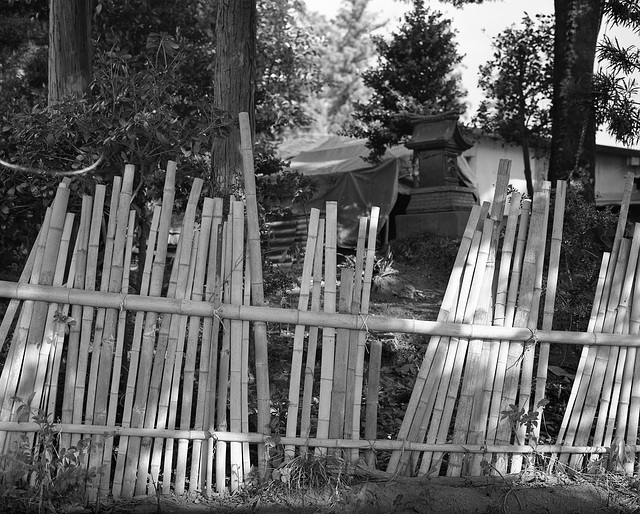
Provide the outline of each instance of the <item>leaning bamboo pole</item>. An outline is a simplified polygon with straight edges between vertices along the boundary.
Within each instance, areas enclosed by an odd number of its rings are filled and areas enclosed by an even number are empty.
[[[187,348],[185,358],[183,385],[183,399],[180,416],[180,429],[190,429],[192,417],[194,428],[203,429],[203,420],[196,408],[195,416],[192,416],[192,400],[194,387],[196,383],[196,362],[198,354],[198,342],[202,317],[192,316],[189,321]],[[204,286],[206,277],[210,236],[213,213],[213,199],[205,198],[203,204],[196,256],[195,275],[190,299],[199,300],[204,300]],[[187,476],[187,466],[189,447],[188,441],[181,439],[178,444],[176,475],[174,489],[177,495],[184,493]],[[193,451],[192,456],[189,481],[194,480],[193,491],[199,482],[198,473],[198,466],[200,459],[200,442],[198,448]],[[201,389],[205,389],[206,378]],[[205,343],[201,348],[208,347]],[[208,353],[206,357],[208,362]]]
[[[158,312],[151,310],[147,308],[142,333],[142,341],[140,346],[139,363],[137,372],[132,369],[129,374],[135,373],[135,396],[131,409],[131,427],[144,427],[144,419],[150,384],[158,320]],[[166,170],[157,239],[149,286],[148,299],[161,296],[167,257],[167,249],[175,192],[176,163],[169,160]],[[139,456],[142,440],[137,438],[127,440],[127,456],[123,472],[122,487],[122,496],[127,497],[133,496],[135,490]],[[146,475],[143,479],[146,485]]]
[[[302,370],[305,330],[306,326],[296,325],[294,336],[289,388],[289,401],[287,417],[286,435],[290,437],[295,436],[297,432],[300,395],[300,385]],[[309,309],[309,303],[316,246],[317,246],[320,210],[313,208],[310,213],[307,239],[302,273],[300,281],[300,289],[298,305],[298,310],[305,310]],[[295,448],[285,448],[285,458],[290,458],[294,456]]]
[[[135,394],[135,388],[137,375],[144,318],[144,312],[140,311],[135,314],[134,330],[129,353],[129,371],[125,388],[124,407],[121,420],[122,427],[130,428],[132,411]],[[137,263],[141,273],[140,284],[140,294],[145,297],[149,291],[151,271],[160,217],[161,207],[156,205],[153,212],[147,244],[145,263]],[[122,489],[122,483],[128,446],[128,436],[122,436],[119,441],[114,476],[112,482],[112,494],[116,497],[120,496]]]
[[[310,437],[311,429],[311,411],[314,394],[314,379],[319,331],[319,326],[310,326],[308,336],[307,353],[304,378],[304,387],[300,421],[300,436],[304,438]],[[323,259],[324,247],[325,219],[319,219],[318,228],[318,235],[314,253],[313,284],[311,292],[311,303],[310,312],[315,313],[320,312],[321,304]],[[307,451],[305,447],[302,447],[301,452]]]
[[[262,263],[260,240],[259,220],[255,181],[255,174],[251,134],[251,126],[248,113],[239,113],[241,148],[245,186],[245,196],[247,223],[247,244],[250,262],[251,287],[253,305],[264,306]],[[270,429],[270,388],[269,384],[267,328],[265,323],[257,322],[254,326],[256,379],[258,411],[257,416],[258,428],[267,435]],[[261,480],[266,477],[267,464],[265,447],[261,445],[258,448],[258,470]]]
[[[450,314],[456,305],[459,292],[459,282],[462,276],[469,248],[479,220],[481,216],[481,206],[474,206],[472,210],[455,259],[447,288],[438,315],[437,322],[451,321]],[[420,402],[439,341],[434,338],[430,341],[417,376],[413,390],[398,435],[398,440],[407,440],[415,424],[416,412]],[[410,456],[405,456],[403,452],[393,452],[386,470],[392,473],[403,472]],[[487,205],[485,213],[489,210]]]
[[[71,317],[74,322],[69,329],[64,386],[64,392],[62,400],[61,421],[65,423],[71,423],[73,414],[73,402],[77,378],[76,374],[80,349],[80,334],[82,311],[82,306],[74,304],[71,308]],[[74,289],[85,286],[85,276],[87,268],[87,263],[91,216],[93,201],[92,197],[88,195],[83,195],[78,232],[76,239],[77,244],[75,249],[76,263],[76,269],[73,284]],[[62,434],[60,442],[62,448],[69,448],[71,444],[71,437],[67,434]]]
[[[125,342],[127,314],[126,310],[120,310],[119,314],[113,368],[113,375],[110,388],[108,410],[106,421],[106,425],[114,425],[118,416],[121,371],[123,367],[123,357]],[[134,233],[136,225],[136,211],[131,210],[129,214],[128,227],[123,267],[127,272],[122,275],[122,290],[126,295],[129,290],[130,273],[132,260],[132,253],[134,242]],[[113,437],[104,437],[104,448],[102,465],[105,472],[102,477],[100,491],[103,496],[109,493],[114,441]]]

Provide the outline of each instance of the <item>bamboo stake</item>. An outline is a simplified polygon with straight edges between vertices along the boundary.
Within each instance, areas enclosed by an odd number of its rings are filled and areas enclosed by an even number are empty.
[[[129,353],[129,370],[125,392],[125,400],[121,423],[123,427],[127,428],[131,426],[132,411],[135,394],[135,389],[140,353],[143,326],[145,313],[139,310],[135,316],[134,332]],[[161,207],[157,205],[154,209],[147,244],[145,263],[139,263],[142,267],[142,273],[140,283],[140,295],[144,296],[148,295],[151,278],[151,272],[161,212]],[[112,483],[112,494],[116,497],[120,497],[129,440],[128,436],[123,436],[119,440],[115,471]]]
[[[250,325],[248,321],[242,321],[242,356],[241,371],[242,375],[241,388],[241,427],[243,433],[250,433],[249,418],[249,353]],[[243,305],[250,306],[251,302],[251,291],[250,286],[251,282],[249,256],[245,254],[245,270],[243,298]],[[248,443],[242,443],[243,469],[246,475],[251,469],[250,448]]]
[[[329,427],[331,404],[331,398],[333,386],[333,373],[335,350],[335,328],[326,326],[323,330],[319,404],[317,434],[318,438],[327,438],[329,431]],[[329,314],[336,313],[336,286],[337,240],[337,202],[326,202],[325,269],[324,312]]]
[[[170,387],[170,396],[166,428],[175,429],[178,410],[181,378],[183,371],[184,347],[188,320],[187,316],[181,316],[177,339],[175,343],[176,348]],[[172,477],[174,449],[175,442],[174,438],[168,438],[165,443],[163,470],[163,491],[170,492]],[[196,259],[198,251],[198,237],[193,237],[192,242],[193,246],[191,252],[185,296],[187,298],[191,297],[196,268]],[[186,474],[186,460],[176,462],[175,476],[176,475],[174,490],[177,494],[184,494],[184,478]],[[191,393],[183,390],[184,402],[188,401],[186,395]],[[189,412],[188,424],[191,417]]]
[[[293,438],[297,432],[299,403],[300,399],[300,384],[301,380],[305,326],[296,324],[294,335],[291,370],[290,374],[289,403],[287,417],[286,435]],[[298,310],[307,310],[309,306],[309,300],[314,262],[314,255],[317,244],[320,210],[311,208],[303,268],[300,283],[300,289],[298,305]],[[293,456],[294,448],[285,448],[285,458],[289,459]]]
[[[597,421],[593,438],[594,442],[604,442],[606,423],[610,415],[614,422],[617,409],[617,401],[613,401],[614,389],[614,381],[618,381],[618,396],[622,380],[621,376],[626,356],[626,350],[621,355],[617,347],[612,347],[606,369],[598,412]],[[626,331],[626,317],[629,305],[640,246],[640,225],[635,224],[635,228],[628,259],[626,266],[626,272],[622,285],[619,302],[616,309],[614,326],[612,332],[616,334],[621,334]]]
[[[0,420],[5,421],[10,419],[14,401],[13,393],[17,387],[18,377],[21,370],[21,365],[6,365],[10,363],[21,363],[24,357],[25,348],[29,325],[33,312],[34,300],[29,299],[24,301],[16,323],[12,339],[5,361],[0,378],[0,397],[2,402],[0,416]],[[33,256],[29,273],[22,277],[20,283],[27,281],[37,281],[42,264],[44,253],[44,247],[51,217],[51,207],[46,210],[45,218],[37,240],[31,252]],[[0,450],[7,451],[12,439],[5,432],[0,432]],[[16,297],[15,302],[20,303]]]
[[[85,412],[85,421],[89,424],[93,424],[95,403],[97,394],[100,358],[102,351],[102,341],[105,327],[106,309],[101,307],[97,310],[92,344],[89,377],[86,390],[87,394]],[[116,175],[113,182],[107,227],[100,287],[100,292],[109,292],[111,265],[113,259],[118,215],[118,202],[120,198],[120,192],[122,185],[122,178]]]
[[[168,326],[168,337],[166,341],[166,357],[156,349],[157,369],[161,382],[154,382],[154,375],[152,378],[146,422],[148,426],[155,426],[159,428],[170,428],[176,417],[176,398],[178,394],[176,376],[180,376],[183,349],[187,323],[187,316],[170,316],[162,319],[161,332],[165,332],[165,321]],[[197,207],[203,183],[202,179],[194,179],[180,232],[179,252],[176,257],[178,265],[176,279],[172,296],[179,299],[189,298],[191,293],[193,261],[195,257],[194,250],[195,219]],[[151,476],[158,481],[156,474],[160,468],[164,444],[165,444],[163,468],[162,494],[170,494],[173,450],[173,439],[155,438],[151,460]],[[139,465],[148,463],[148,454],[141,452]],[[157,393],[159,387],[161,391],[156,403],[156,399],[151,393]],[[157,410],[157,417],[149,414]]]
[[[198,351],[198,340],[202,318],[198,316],[192,316],[189,320],[188,339],[184,370],[182,402],[180,417],[180,429],[185,430],[190,428],[192,417],[194,429],[202,429],[204,425],[200,410],[192,414],[192,400],[194,385],[196,381],[196,362]],[[206,277],[211,226],[213,213],[213,199],[205,197],[203,205],[200,228],[198,235],[195,274],[191,296],[192,300],[204,300],[204,285]],[[177,494],[182,494],[185,488],[189,445],[187,440],[180,439],[178,443],[176,474],[174,489]],[[195,491],[199,484],[198,469],[201,442],[193,443],[190,472],[190,491]],[[206,378],[202,384],[202,389],[206,389]],[[203,344],[200,354],[202,359],[202,350],[209,345]],[[208,363],[209,356],[208,352],[205,357]],[[201,374],[198,374],[198,379],[202,378]],[[205,408],[203,403],[200,408]]]
[[[168,239],[175,195],[175,183],[176,163],[170,160],[167,164],[156,247],[149,286],[149,297],[159,297],[162,291],[164,273],[166,264]],[[155,344],[155,336],[158,319],[158,313],[153,311],[147,311],[145,318],[139,357],[139,364],[136,376],[131,378],[136,380],[135,396],[132,408],[131,421],[131,427],[143,427],[146,407],[148,397]],[[122,496],[131,497],[134,493],[141,443],[141,439],[128,439],[127,459],[122,482]],[[147,475],[137,477],[146,484]]]
[[[475,314],[478,308],[485,282],[485,276],[494,226],[494,221],[488,218],[484,223],[477,260],[474,264],[473,276],[468,298],[465,305],[460,305],[459,311],[463,311],[462,322],[467,323],[473,322]],[[448,432],[459,388],[465,360],[470,357],[469,367],[471,371],[476,371],[479,358],[477,351],[470,356],[468,350],[469,340],[460,338],[458,342],[450,381],[448,385],[445,404],[440,425],[439,436],[446,430]],[[471,390],[464,390],[464,396],[459,397],[459,404],[456,419],[460,418],[465,426],[464,430],[454,430],[453,437],[454,441],[464,442],[470,417],[473,397]],[[462,463],[458,455],[451,455],[447,471],[447,476],[459,476]],[[466,384],[475,384],[475,377],[471,376]],[[451,342],[455,345],[455,341]]]
[[[584,378],[589,378],[585,381],[585,386],[588,385],[585,398],[579,412],[574,413],[580,418],[574,440],[575,442],[586,441],[590,433],[598,402],[598,398],[602,390],[607,366],[612,347],[598,348],[592,361],[592,366],[586,368]],[[625,239],[621,242],[607,305],[607,311],[605,315],[602,331],[608,333],[612,333],[617,309],[622,289],[622,284],[626,266],[629,256],[629,241]],[[578,457],[570,459],[570,465],[577,467],[582,459]],[[587,367],[591,362],[587,360]]]
[[[216,424],[216,429],[223,432],[228,430],[227,408],[229,389],[230,349],[230,320],[223,320],[222,344],[219,359],[218,386]],[[222,228],[224,245],[222,251],[224,262],[224,274],[223,301],[230,304],[231,298],[229,276],[232,265],[232,248],[229,235],[231,223],[231,219],[229,215],[227,221]],[[226,469],[227,443],[219,440],[216,444],[216,472],[216,492],[221,493],[226,492]]]
[[[506,309],[509,275],[514,257],[514,248],[517,228],[521,210],[521,194],[515,191],[512,195],[505,231],[504,239],[500,254],[500,263],[497,278],[493,319],[493,324],[497,326],[504,326]],[[487,442],[487,427],[490,414],[491,401],[500,353],[500,342],[495,341],[488,341],[487,347],[483,349],[483,360],[481,369],[486,371],[482,390],[482,396],[479,402],[479,408],[472,412],[472,427],[470,441],[477,444]],[[479,473],[478,467],[481,466],[481,459],[476,458],[472,459],[472,472]],[[488,455],[484,459],[490,460],[492,456]]]
[[[522,320],[533,332],[537,330],[544,272],[544,257],[546,249],[546,237],[548,224],[551,182],[544,181],[540,192],[544,199],[544,212],[540,237],[537,241],[536,260],[536,266],[534,278],[534,283],[529,312],[526,316],[522,315]],[[526,414],[532,410],[530,405],[533,385],[534,359],[536,341],[534,337],[533,345],[524,354],[522,360],[522,372],[520,380],[519,407]],[[511,472],[520,472],[522,465],[522,457],[517,455],[512,458]],[[523,442],[527,436],[525,424],[521,424],[516,431],[516,439]],[[532,408],[537,410],[537,405]]]
[[[481,215],[482,207],[474,206],[471,211],[458,251],[437,319],[438,322],[450,321],[450,311],[456,307],[460,283],[472,238]],[[416,418],[416,412],[425,389],[425,385],[435,353],[440,339],[433,338],[429,343],[419,371],[416,380],[405,415],[398,434],[398,440],[407,440]],[[401,452],[393,452],[386,470],[392,473],[403,472],[410,456],[406,456]],[[487,204],[484,208],[485,215],[489,208]],[[422,418],[418,417],[416,422],[420,423]]]
[[[211,344],[208,382],[207,383],[207,397],[211,400],[206,404],[205,422],[210,431],[215,430],[215,424],[219,421],[215,418],[216,400],[220,406],[220,403],[217,393],[217,382],[219,378],[218,367],[218,350],[220,323],[221,319],[217,317],[212,320],[212,333],[210,338]],[[225,228],[222,222],[222,206],[220,202],[220,210],[215,212],[220,215],[214,218],[214,228],[216,228],[214,244],[215,254],[214,269],[213,281],[207,285],[208,300],[213,303],[215,309],[219,308],[222,300],[222,288],[224,272],[224,256]],[[209,439],[207,443],[205,463],[206,467],[205,471],[207,496],[211,497],[213,486],[213,468],[215,445],[213,439]]]
[[[362,407],[362,400],[364,353],[368,331],[366,321],[369,314],[370,295],[375,257],[375,250],[380,210],[378,206],[372,206],[370,216],[366,255],[360,307],[360,316],[364,318],[365,331],[361,331],[358,335],[358,345],[355,377],[354,408],[352,426],[352,439],[360,439],[360,423]],[[375,348],[376,342],[372,347],[369,366],[370,371],[368,389],[365,429],[365,437],[376,436],[377,432],[377,416],[380,362],[381,354],[381,348]]]
[[[552,329],[559,268],[562,239],[567,185],[565,181],[558,181],[556,187],[554,214],[554,221],[552,231],[549,261],[549,266],[542,324],[543,331]],[[539,438],[544,406],[540,404],[545,397],[550,349],[549,343],[541,343],[539,353],[534,404],[538,414],[538,425],[534,427],[534,438]]]
[[[245,183],[245,199],[247,215],[247,243],[250,262],[251,286],[254,305],[263,306],[264,302],[263,282],[258,209],[257,204],[254,164],[251,135],[249,113],[239,113],[242,158]],[[267,331],[265,323],[254,323],[256,374],[257,397],[258,403],[258,428],[266,434],[270,433],[270,394],[268,364],[268,352]],[[267,467],[265,446],[258,446],[259,476],[262,481],[266,477]]]
[[[526,240],[529,227],[531,204],[530,200],[523,201],[518,228],[518,233],[515,252],[513,258],[512,271],[507,294],[506,307],[503,318],[499,317],[496,321],[501,324],[493,326],[512,327],[515,313],[515,305],[523,262]],[[501,415],[502,396],[508,364],[507,365],[510,344],[501,344],[498,353],[493,390],[491,399],[487,429],[487,440],[492,443],[497,440],[497,433]]]
[[[121,310],[119,314],[118,320],[115,351],[113,365],[113,374],[111,385],[107,415],[106,424],[111,426],[115,425],[118,411],[120,384],[125,338],[127,315],[126,310]],[[136,226],[136,212],[132,209],[129,214],[128,227],[123,267],[127,272],[123,274],[121,290],[126,294],[129,292],[130,272],[131,268],[134,234]],[[105,495],[109,493],[113,449],[114,445],[114,437],[104,437],[104,453],[102,465],[105,471],[102,476],[101,485],[101,494]]]
[[[364,353],[365,347],[358,347],[359,334],[355,331],[349,331],[348,346],[347,387],[346,405],[343,438],[351,438],[354,428],[353,419],[356,406],[355,389],[356,391],[356,374],[359,370],[361,361],[363,369]],[[366,252],[366,234],[368,221],[367,217],[361,216],[359,224],[358,240],[356,249],[355,272],[355,276],[352,302],[349,311],[352,315],[360,313],[362,293],[363,269]],[[359,452],[353,451],[348,459],[352,463],[357,463],[359,459]],[[356,404],[361,405],[362,400],[360,398]],[[359,373],[361,381],[363,373]]]
[[[423,390],[418,411],[419,415],[416,420],[411,441],[423,441],[425,432],[429,423],[425,441],[433,443],[441,436],[445,437],[449,430],[449,426],[442,422],[447,404],[447,396],[455,367],[455,359],[459,358],[458,351],[460,344],[460,337],[442,338],[438,340],[439,346],[433,360],[432,371]],[[462,323],[471,292],[474,273],[482,238],[481,231],[475,231],[468,252],[456,307],[450,310],[454,322]],[[433,460],[438,467],[442,454],[425,453],[422,458],[420,474],[430,474]],[[410,472],[412,475],[417,462],[418,455],[413,455]]]
[[[66,210],[70,193],[68,187],[69,179],[64,179],[59,185],[53,202],[49,227],[45,242],[41,268],[38,272],[38,283],[42,285],[49,285],[53,284],[56,267],[66,216]],[[42,343],[48,315],[48,305],[43,302],[35,302],[29,326],[24,356],[21,362],[22,370],[17,387],[10,396],[16,395],[26,401],[35,389],[36,371],[39,358],[39,349]]]
[[[72,305],[71,310],[71,316],[75,322],[69,328],[69,337],[67,353],[61,416],[62,423],[71,423],[73,415],[73,402],[76,384],[76,373],[80,348],[80,332],[83,307],[79,305]],[[85,286],[85,276],[87,268],[87,262],[91,215],[93,200],[91,196],[84,195],[82,201],[80,224],[76,238],[76,247],[75,251],[76,261],[76,272],[72,282],[75,289]],[[62,434],[60,441],[61,448],[69,448],[71,444],[71,436],[67,434]]]
[[[560,428],[559,428],[557,440],[559,443],[565,439],[569,424],[572,419],[571,413],[576,402],[586,363],[588,352],[583,348],[575,377],[574,382]],[[605,252],[603,255],[594,297],[594,302],[588,328],[588,332],[592,332],[597,314],[598,306],[601,302],[604,288],[604,284],[609,262],[610,254]],[[552,463],[556,461],[556,456],[552,456]],[[575,428],[572,430],[575,435]]]
[[[242,432],[242,399],[241,395],[242,385],[242,338],[243,326],[241,321],[232,320],[230,330],[230,367],[229,382],[230,394],[229,427],[232,432]],[[243,301],[244,225],[244,211],[242,202],[232,202],[232,227],[231,232],[232,236],[231,250],[232,254],[231,283],[231,295],[230,299],[232,304],[242,305]],[[230,444],[230,458],[231,474],[230,487],[232,492],[237,491],[244,483],[243,454],[242,445],[235,443]]]
[[[336,332],[336,341],[335,360],[333,378],[333,386],[331,402],[331,415],[329,425],[329,438],[339,438],[343,437],[346,405],[347,387],[347,371],[349,351],[349,331],[345,329],[338,329]],[[354,270],[350,268],[342,268],[340,278],[338,312],[349,312],[353,296],[354,280]]]
[[[311,429],[311,410],[314,388],[314,375],[316,359],[318,335],[319,331],[318,326],[311,326],[309,330],[304,382],[304,389],[301,413],[300,430],[300,434],[302,438],[306,438],[310,437]],[[324,246],[325,219],[319,219],[318,224],[318,235],[315,250],[313,276],[313,285],[311,295],[311,313],[316,313],[320,311],[322,280],[322,273]],[[302,447],[301,452],[307,451],[305,447]]]
[[[43,340],[41,345],[34,389],[33,405],[37,405],[55,419],[56,415],[55,409],[58,383],[58,376],[65,336],[68,326],[64,319],[68,316],[69,306],[63,305],[49,304]],[[74,213],[67,213],[65,220],[54,277],[53,285],[61,286],[65,281],[65,274],[73,225],[75,217]],[[73,256],[66,282],[66,287],[72,287],[76,263]]]

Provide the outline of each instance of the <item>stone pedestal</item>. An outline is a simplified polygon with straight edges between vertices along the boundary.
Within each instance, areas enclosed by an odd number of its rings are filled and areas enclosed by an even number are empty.
[[[453,237],[462,237],[472,207],[477,203],[475,189],[466,187],[460,178],[457,160],[462,152],[472,147],[472,143],[464,138],[458,125],[458,113],[446,113],[441,115],[431,116],[417,116],[413,118],[414,128],[411,140],[406,143],[407,148],[414,150],[416,186],[410,191],[411,199],[404,215],[397,216],[396,221],[397,236],[401,238],[424,232]]]

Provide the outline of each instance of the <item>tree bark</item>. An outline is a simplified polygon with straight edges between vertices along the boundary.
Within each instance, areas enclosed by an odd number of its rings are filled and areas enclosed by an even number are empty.
[[[596,128],[594,111],[593,84],[593,73],[598,35],[603,15],[604,0],[554,0],[556,23],[554,55],[554,87],[551,113],[552,119],[552,137],[549,179],[553,183],[559,179],[575,179],[584,174],[585,181],[585,190],[590,197],[593,193],[593,183],[595,163],[595,142]]]
[[[250,116],[253,137],[255,124],[254,104],[256,66],[256,0],[220,0],[218,4],[216,27],[217,36],[216,45],[214,96],[214,107],[224,110],[236,121],[240,112],[247,112]],[[242,173],[242,163],[239,126],[234,122],[227,136],[214,139],[212,161],[212,179],[222,192],[229,191],[235,184],[235,175]]]
[[[50,0],[49,30],[48,85],[48,102],[50,106],[70,96],[77,95],[82,95],[88,92],[92,77],[91,54],[91,32],[92,0]]]

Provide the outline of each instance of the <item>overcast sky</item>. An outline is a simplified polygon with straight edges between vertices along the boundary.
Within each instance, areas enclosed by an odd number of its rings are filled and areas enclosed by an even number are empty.
[[[436,1],[426,2],[432,9],[442,11],[444,15],[452,20],[452,27],[457,33],[458,52],[463,55],[462,85],[467,91],[468,114],[473,115],[482,97],[482,93],[477,84],[479,66],[486,63],[492,57],[491,40],[507,27],[513,24],[518,25],[527,12],[532,18],[537,14],[553,14],[553,0],[506,0],[502,1],[488,1],[481,5],[471,4],[459,9]],[[389,20],[388,31],[393,31],[410,5],[396,0],[371,0],[371,10],[377,14],[380,21]],[[309,9],[319,12],[331,19],[337,12],[342,0],[305,0]],[[637,44],[637,36],[634,40],[629,34],[617,31],[613,34],[626,44]],[[620,146],[603,133],[598,138],[599,143]],[[604,31],[612,35],[608,27],[604,27]]]

